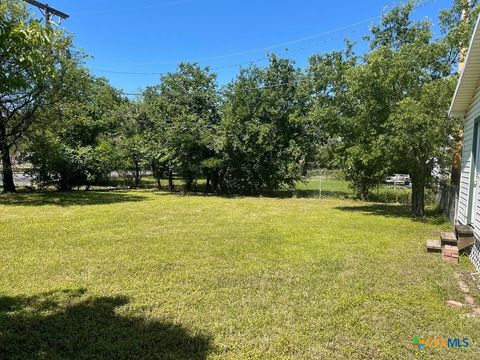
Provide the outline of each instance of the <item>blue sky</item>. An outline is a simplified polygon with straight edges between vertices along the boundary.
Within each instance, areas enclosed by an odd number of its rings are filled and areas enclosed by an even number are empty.
[[[338,1],[304,0],[140,0],[133,1],[118,0],[48,0],[49,5],[70,14],[70,18],[61,25],[75,35],[75,44],[93,57],[87,63],[94,73],[109,78],[113,85],[133,94],[146,86],[158,83],[159,73],[174,71],[179,61],[199,61],[203,65],[209,65],[218,75],[218,83],[222,85],[234,78],[239,68],[238,64],[245,66],[252,61],[259,65],[265,64],[267,52],[274,52],[296,60],[298,66],[304,67],[309,55],[343,48],[343,38],[348,37],[352,40],[360,40],[385,9],[391,8],[395,1],[379,0],[348,0]],[[414,16],[421,18],[427,17],[436,21],[440,9],[450,7],[452,0],[430,0],[427,4],[418,10]],[[144,73],[148,74],[122,74],[113,72]]]

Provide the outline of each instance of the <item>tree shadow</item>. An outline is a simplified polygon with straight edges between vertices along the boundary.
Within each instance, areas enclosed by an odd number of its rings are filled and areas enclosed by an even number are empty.
[[[69,192],[53,192],[31,193],[7,194],[0,194],[0,205],[23,206],[40,206],[51,205],[63,207],[76,206],[99,205],[103,205],[127,202],[136,202],[145,200],[145,197],[140,195],[134,195],[120,191],[73,191]]]
[[[425,217],[421,218],[413,216],[410,207],[405,205],[387,204],[365,204],[367,205],[349,206],[339,206],[334,209],[338,210],[369,215],[382,216],[392,218],[408,218],[414,221],[436,225],[441,225],[447,221],[441,214],[440,212],[434,209],[425,209]]]
[[[204,335],[195,335],[182,326],[166,322],[152,321],[143,318],[118,315],[116,309],[129,303],[128,298],[122,296],[112,297],[89,297],[84,289],[52,292],[29,297],[20,296],[12,297],[0,297],[0,359],[159,359],[205,359],[211,349],[212,341],[211,337]]]

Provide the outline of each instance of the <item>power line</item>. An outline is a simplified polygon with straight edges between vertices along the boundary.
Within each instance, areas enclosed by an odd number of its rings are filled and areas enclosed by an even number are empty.
[[[235,52],[221,55],[211,56],[202,58],[186,60],[179,60],[159,62],[139,63],[125,63],[123,64],[140,65],[175,65],[182,62],[197,63],[206,61],[222,59],[250,54],[262,51],[268,51],[276,48],[283,47],[306,41],[321,37],[357,26],[371,22],[382,18],[383,14],[372,17],[323,32],[281,43],[274,44],[264,47]],[[439,1],[440,0],[416,0],[416,7],[420,8]],[[395,3],[391,6],[394,6],[399,3]]]
[[[128,63],[134,65],[175,65],[182,62],[197,63],[213,60],[217,60],[239,56],[246,55],[263,51],[268,51],[276,48],[283,47],[318,38],[334,33],[348,29],[360,25],[365,24],[378,19],[382,16],[374,16],[376,17],[369,18],[340,27],[323,32],[311,35],[301,38],[281,43],[279,43],[259,48],[242,51],[226,54],[194,59],[187,60],[183,59],[184,60],[167,61],[163,62],[135,63]]]
[[[262,50],[266,50],[290,44],[297,43],[328,34],[336,32],[371,21],[375,19],[380,19],[383,15],[374,17],[347,25],[339,28],[327,31],[323,33],[309,36],[300,39],[294,40],[280,44],[273,45],[260,49]],[[108,73],[139,75],[163,75],[166,73],[153,72],[149,73],[139,72],[114,71],[98,69],[93,69],[91,70]],[[235,64],[217,67],[210,67],[211,70],[221,69],[240,66],[262,61],[269,59],[267,58],[263,57],[258,59]],[[241,91],[254,91],[262,89],[271,88],[292,84],[296,84],[305,80],[305,78],[303,78],[290,83],[285,83],[268,86],[261,86],[257,88],[247,89]],[[416,8],[420,8],[439,1],[440,0],[417,0]],[[289,52],[298,52],[321,43],[316,43],[301,47],[297,49]],[[233,56],[246,53],[247,52],[236,52],[238,53],[223,55],[221,58]],[[127,96],[142,96],[142,93],[123,93]],[[191,62],[199,62],[208,59],[219,58],[221,57],[211,57]],[[218,90],[217,94],[223,94],[222,90]],[[356,30],[349,33],[354,33],[359,30]],[[259,49],[250,51],[259,51]],[[289,53],[288,48],[286,53]],[[333,38],[329,39],[333,41]],[[394,2],[393,6],[395,6]]]
[[[253,49],[234,53],[216,56],[207,57],[195,60],[190,62],[200,62],[204,61],[215,60],[238,56],[245,55],[262,51],[266,51],[281,47],[283,47],[298,43],[317,38],[321,37],[340,31],[372,21],[377,19],[382,16],[377,16],[371,18],[360,21],[347,25],[331,30],[324,32],[282,43],[271,45],[266,47]]]
[[[359,32],[359,30],[355,30],[345,34],[341,34],[323,41],[311,44],[295,49],[286,49],[285,51],[275,54],[282,56],[287,55],[287,56],[293,53],[297,53],[304,50],[327,43],[341,37],[351,35]],[[267,55],[259,58],[233,64],[219,66],[213,67],[208,66],[210,70],[218,70],[239,67],[246,65],[251,65],[262,61],[266,61],[269,59]],[[97,72],[127,75],[164,75],[166,72],[149,72],[121,71],[109,70],[97,68],[89,68],[92,70]]]
[[[202,58],[195,60],[185,61],[174,61],[154,63],[130,63],[137,65],[176,65],[183,62],[199,63],[209,60],[221,59],[253,53],[261,51],[268,51],[280,47],[295,44],[324,36],[344,30],[376,20],[381,19],[382,15],[373,17],[320,33],[282,43],[272,45],[265,47],[216,56]],[[105,73],[128,75],[162,75],[166,73],[164,72],[119,71],[97,68],[91,68],[94,71]],[[247,65],[267,60],[269,58],[264,56],[253,60],[233,64],[214,67],[208,67],[212,70],[216,70],[239,67],[243,65]],[[337,37],[333,37],[323,42],[318,42],[292,50],[287,49],[284,54],[288,54],[301,51],[330,41]],[[417,9],[439,1],[440,0],[417,0]],[[343,36],[358,32],[358,30],[355,30],[346,34],[341,34],[338,36]]]

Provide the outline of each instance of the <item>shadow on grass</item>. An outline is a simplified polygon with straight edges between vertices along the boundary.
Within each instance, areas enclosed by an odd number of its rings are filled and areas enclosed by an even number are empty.
[[[423,218],[414,217],[409,206],[404,205],[376,204],[363,204],[365,205],[351,206],[340,206],[335,208],[338,210],[355,213],[396,218],[408,218],[417,221],[434,225],[441,225],[447,221],[437,210],[431,209],[426,209],[426,216]]]
[[[48,192],[38,193],[0,194],[0,205],[27,206],[33,206],[54,205],[64,207],[79,205],[102,205],[118,203],[143,201],[145,197],[138,195],[134,195],[119,191],[73,191],[69,192]]]
[[[116,313],[116,308],[129,304],[128,298],[120,296],[116,297],[88,297],[84,290],[66,290],[29,297],[0,297],[0,359],[128,359],[205,359],[211,348],[211,340],[210,336],[189,334],[188,329],[176,324],[148,320],[138,317],[123,316]]]

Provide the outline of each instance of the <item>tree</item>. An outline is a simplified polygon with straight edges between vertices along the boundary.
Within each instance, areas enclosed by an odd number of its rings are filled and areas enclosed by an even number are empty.
[[[391,69],[388,76],[384,81],[396,90],[391,95],[390,101],[393,105],[388,113],[386,145],[393,167],[401,167],[407,169],[412,180],[412,212],[417,216],[424,216],[425,202],[425,188],[432,181],[432,171],[434,167],[445,168],[452,155],[457,131],[461,125],[457,120],[447,119],[448,108],[454,91],[456,79],[454,72],[459,52],[457,43],[452,49],[452,34],[457,31],[454,24],[450,22],[448,35],[440,39],[434,39],[431,29],[431,24],[424,22],[413,23],[410,18],[414,3],[408,3],[384,18],[381,25],[373,29],[372,54],[390,51],[392,56],[383,60]]]
[[[169,144],[171,143],[169,138],[167,138],[166,133],[169,123],[166,117],[162,115],[164,107],[162,98],[159,92],[159,86],[151,86],[146,88],[142,95],[141,107],[145,117],[149,124],[146,130],[147,131],[146,138],[148,150],[148,157],[151,163],[152,171],[157,183],[157,188],[161,190],[161,181],[162,177],[168,177],[168,187],[169,191],[174,191],[173,173],[176,166],[174,157],[173,150]]]
[[[118,131],[116,135],[116,140],[120,155],[119,167],[128,174],[133,174],[134,186],[138,188],[143,177],[142,172],[146,167],[151,165],[151,154],[150,156],[151,145],[148,137],[151,125],[151,121],[145,116],[140,103],[133,101],[129,101],[117,107],[115,111],[118,125]]]
[[[218,107],[218,97],[216,87],[216,75],[209,72],[209,68],[202,68],[196,64],[187,64],[180,64],[177,72],[167,74],[161,77],[160,84],[153,88],[148,89],[144,95],[147,108],[147,117],[151,121],[156,132],[155,142],[159,145],[156,158],[159,166],[167,166],[170,186],[173,187],[172,175],[174,170],[178,171],[185,180],[187,192],[191,190],[199,177],[205,174],[208,180],[211,176],[209,165],[215,157],[215,138],[219,122]]]
[[[388,171],[407,170],[412,179],[412,213],[423,217],[425,188],[432,180],[432,168],[436,166],[445,167],[445,158],[452,155],[452,147],[459,124],[455,120],[446,121],[449,100],[453,94],[453,68],[458,58],[458,44],[452,45],[461,38],[457,31],[459,24],[452,12],[443,13],[441,20],[444,30],[449,32],[444,38],[434,39],[429,21],[411,21],[411,15],[415,7],[415,2],[411,1],[394,8],[384,16],[379,25],[373,27],[370,42],[370,51],[360,58],[353,57],[350,44],[345,51],[312,58],[310,67],[318,90],[316,113],[321,116],[331,135],[339,137],[339,150],[344,172],[362,198],[367,198],[369,188],[384,177]]]
[[[116,111],[125,101],[119,92],[110,86],[105,79],[92,77],[83,67],[71,67],[63,78],[67,91],[62,101],[39,107],[37,121],[33,126],[28,137],[29,141],[27,147],[28,159],[32,165],[31,174],[40,186],[53,185],[63,191],[70,190],[74,187],[84,186],[88,187],[105,181],[110,172],[117,169],[120,163],[120,156],[114,136],[121,127],[115,115]]]
[[[437,79],[424,85],[419,95],[412,97],[406,97],[399,102],[389,118],[389,124],[391,132],[389,136],[390,155],[397,164],[404,164],[409,171],[412,181],[412,212],[418,216],[423,216],[425,207],[425,188],[432,179],[432,171],[436,168],[445,169],[451,160],[453,135],[458,128],[459,124],[448,117],[446,110],[449,106],[456,82],[454,77]]]
[[[305,173],[308,162],[313,157],[314,137],[309,130],[306,116],[309,99],[308,94],[299,84],[303,79],[299,70],[294,67],[292,62],[272,55],[268,68],[251,67],[242,71],[235,81],[227,87],[223,108],[219,143],[221,144],[219,155],[221,159],[221,169],[219,183],[222,191],[248,193],[259,193],[263,191],[271,191],[283,186],[292,187]]]
[[[61,32],[50,27],[45,27],[26,10],[25,6],[16,1],[10,0],[0,2],[0,150],[2,154],[3,178],[3,192],[15,192],[15,185],[13,181],[13,173],[10,150],[26,133],[36,118],[38,108],[49,101],[56,101],[55,97],[51,96],[53,92],[58,91],[62,86],[61,78],[63,66],[70,61],[69,56],[70,39]]]
[[[388,73],[390,69],[379,61],[378,57],[373,56],[365,58],[362,63],[353,50],[353,45],[347,41],[345,50],[311,57],[308,71],[311,89],[315,103],[309,116],[316,121],[317,126],[332,139],[337,139],[334,143],[336,147],[335,156],[342,169],[346,179],[349,180],[359,199],[367,200],[369,196],[369,190],[380,183],[388,169],[388,163],[384,149],[384,125],[388,116],[389,101],[381,101],[382,96],[387,95],[391,90],[384,82],[384,78]]]

